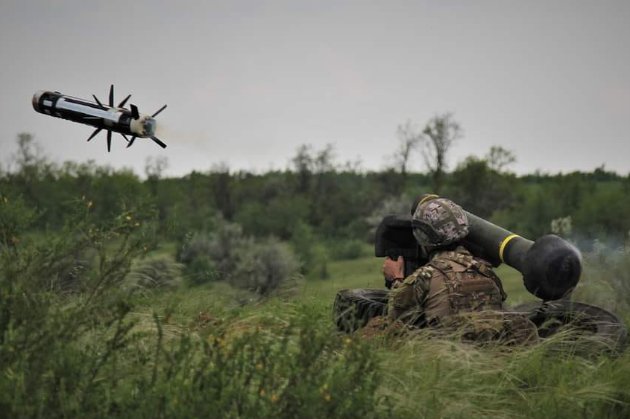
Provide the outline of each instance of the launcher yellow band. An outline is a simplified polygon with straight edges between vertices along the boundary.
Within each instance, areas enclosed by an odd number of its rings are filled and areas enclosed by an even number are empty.
[[[516,234],[511,234],[506,237],[501,243],[499,249],[499,256],[501,261],[504,262],[503,254],[505,249],[505,248],[510,241],[515,238],[520,236]]]

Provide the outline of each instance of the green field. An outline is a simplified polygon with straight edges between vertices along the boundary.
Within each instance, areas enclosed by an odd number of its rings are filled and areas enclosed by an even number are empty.
[[[3,278],[14,278],[0,283],[0,326],[3,332],[0,347],[0,417],[140,417],[319,418],[323,417],[466,418],[500,417],[505,418],[622,418],[630,415],[630,354],[613,352],[610,347],[589,337],[579,337],[568,331],[530,346],[476,345],[461,342],[457,337],[424,330],[402,336],[383,335],[370,338],[338,332],[332,320],[332,303],[337,291],[344,288],[382,288],[381,259],[370,257],[327,262],[328,280],[314,275],[282,286],[272,296],[263,297],[219,280],[196,286],[184,282],[175,288],[155,289],[129,287],[127,263],[142,261],[132,250],[136,245],[141,253],[145,242],[115,235],[105,242],[93,231],[85,238],[102,253],[79,292],[65,292],[49,280],[72,281],[77,261],[68,257],[86,246],[81,235],[70,241],[65,236],[33,237],[22,247],[6,247],[1,254]],[[620,279],[623,286],[628,258],[624,256],[618,261],[589,259],[579,295],[593,301],[626,303],[624,297],[606,282],[592,282],[596,277]],[[503,278],[510,305],[535,299],[526,292],[516,271],[503,266],[496,271]],[[169,244],[152,255],[173,259],[174,248]]]
[[[412,338],[392,339],[385,338],[363,342],[354,337],[352,344],[368,350],[369,357],[374,361],[375,383],[366,379],[365,386],[376,385],[373,399],[357,393],[357,403],[373,403],[370,408],[356,416],[343,410],[329,412],[330,416],[355,417],[363,415],[393,417],[500,417],[519,418],[627,417],[630,411],[630,357],[626,354],[616,357],[604,353],[580,354],[575,343],[567,343],[567,336],[561,336],[527,348],[492,346],[478,347],[424,333]],[[146,318],[153,310],[162,311],[168,306],[177,320],[171,329],[180,332],[194,328],[201,312],[229,320],[238,331],[267,328],[269,333],[282,335],[281,328],[297,321],[301,313],[318,320],[317,328],[330,340],[347,339],[344,335],[335,333],[331,319],[331,307],[336,291],[343,288],[382,288],[380,271],[381,259],[365,257],[357,260],[331,262],[329,266],[330,280],[308,278],[292,296],[251,304],[242,304],[243,295],[223,284],[204,287],[182,289],[173,293],[155,295],[143,301],[138,309]],[[536,300],[524,288],[517,272],[507,266],[497,269],[504,282],[510,304]],[[299,413],[298,417],[315,417],[308,412],[321,411],[313,407]],[[327,397],[314,402],[324,406],[331,401]],[[307,390],[319,395],[319,388],[307,388]],[[344,356],[348,348],[342,347],[340,354]],[[343,393],[329,397],[349,397]]]

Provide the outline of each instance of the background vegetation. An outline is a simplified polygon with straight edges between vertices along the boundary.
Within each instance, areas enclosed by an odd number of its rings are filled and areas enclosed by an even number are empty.
[[[600,168],[590,173],[515,175],[506,171],[514,156],[497,146],[482,157],[472,156],[449,171],[435,159],[426,174],[408,172],[408,157],[422,147],[434,147],[417,136],[423,133],[408,125],[399,130],[401,150],[392,169],[367,173],[348,163],[337,163],[332,146],[317,151],[305,145],[297,150],[290,170],[256,174],[231,171],[225,166],[179,178],[164,178],[165,160],[147,161],[146,177],[89,163],[55,165],[42,156],[30,135],[19,135],[19,150],[6,171],[0,172],[0,417],[458,417],[628,417],[630,410],[630,355],[596,349],[584,357],[574,336],[562,334],[539,344],[521,348],[493,346],[478,347],[426,333],[404,338],[381,337],[369,339],[336,333],[330,311],[335,292],[340,288],[381,287],[380,261],[370,255],[373,228],[387,212],[406,212],[415,195],[437,190],[477,214],[532,239],[553,230],[571,240],[584,251],[586,271],[574,298],[613,310],[627,321],[630,317],[630,259],[628,253],[630,178]],[[523,288],[517,271],[500,267],[512,305],[534,299]],[[457,140],[459,129],[450,117],[428,123],[423,135],[431,137],[446,129]],[[426,159],[449,150],[423,149]]]

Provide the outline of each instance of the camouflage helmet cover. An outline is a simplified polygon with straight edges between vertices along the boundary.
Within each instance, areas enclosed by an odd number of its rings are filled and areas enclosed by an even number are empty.
[[[427,246],[443,246],[451,244],[460,240],[468,234],[469,230],[468,218],[462,208],[450,200],[443,198],[435,198],[420,203],[416,208],[412,216],[412,220],[413,234],[420,245]]]

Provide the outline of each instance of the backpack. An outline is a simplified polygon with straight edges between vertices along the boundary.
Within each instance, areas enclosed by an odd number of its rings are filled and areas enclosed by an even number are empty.
[[[430,283],[424,304],[427,321],[438,320],[442,317],[454,315],[462,313],[489,310],[503,310],[503,301],[507,298],[500,280],[492,270],[490,264],[474,257],[464,248],[459,247],[455,250],[443,252],[431,260],[427,265],[433,268]]]

